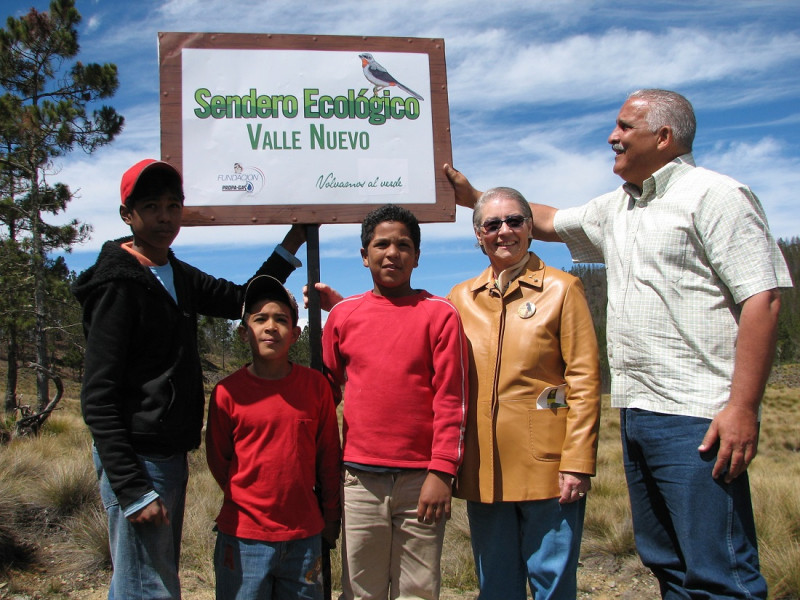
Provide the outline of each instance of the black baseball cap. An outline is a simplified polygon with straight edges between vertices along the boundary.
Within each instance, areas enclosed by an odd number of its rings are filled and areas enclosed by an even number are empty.
[[[276,278],[266,275],[260,275],[255,277],[247,284],[242,309],[242,319],[255,302],[266,298],[278,300],[285,304],[289,307],[291,313],[293,326],[297,325],[299,314],[297,302],[293,296]]]

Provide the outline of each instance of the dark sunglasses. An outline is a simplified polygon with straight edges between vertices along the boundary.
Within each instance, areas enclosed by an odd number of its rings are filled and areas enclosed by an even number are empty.
[[[481,228],[484,233],[496,233],[501,228],[503,223],[507,224],[510,229],[514,230],[519,229],[529,218],[518,215],[512,215],[503,219],[495,218],[484,221]]]

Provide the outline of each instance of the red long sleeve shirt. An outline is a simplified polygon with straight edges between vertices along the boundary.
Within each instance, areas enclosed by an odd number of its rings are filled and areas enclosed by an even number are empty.
[[[223,505],[216,520],[219,530],[226,534],[251,539],[274,542],[302,539],[320,533],[326,521],[339,520],[341,511],[339,498],[340,456],[339,432],[332,393],[328,382],[319,372],[294,364],[290,375],[279,380],[269,380],[254,376],[244,367],[218,383],[212,392],[206,436],[207,461],[212,473],[224,492]],[[313,489],[318,484],[321,491],[321,508]]]
[[[468,357],[466,341],[457,310],[446,300],[423,291],[403,298],[386,298],[370,292],[348,298],[336,305],[330,313],[323,332],[323,360],[335,385],[345,385],[343,417],[344,461],[374,466],[429,469],[455,475],[462,459],[468,381],[467,372]]]

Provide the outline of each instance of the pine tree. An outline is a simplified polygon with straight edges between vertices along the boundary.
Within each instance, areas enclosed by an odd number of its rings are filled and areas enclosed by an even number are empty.
[[[225,374],[233,354],[233,348],[238,336],[236,329],[237,322],[228,319],[203,316],[198,317],[198,345],[200,354],[210,361],[220,360],[219,368]]]
[[[598,343],[602,393],[610,392],[610,370],[607,351],[606,321],[607,309],[607,280],[605,267],[592,264],[587,265],[580,264],[572,266],[569,273],[581,279],[592,317]]]
[[[310,366],[311,360],[310,337],[310,332],[307,324],[302,330],[298,339],[290,350],[289,359],[293,362],[305,366]]]
[[[18,375],[17,368],[20,352],[19,333],[33,326],[33,312],[31,303],[32,287],[28,283],[27,271],[28,255],[15,238],[0,239],[0,287],[3,291],[0,295],[0,331],[4,332],[8,367],[6,374],[6,393],[4,401],[5,413],[13,412],[17,406],[16,388]]]
[[[778,321],[776,360],[781,363],[796,362],[800,356],[800,294],[796,286],[800,284],[800,238],[794,237],[789,240],[777,240],[785,258],[795,287],[781,290],[781,308]]]
[[[43,217],[64,211],[73,196],[66,185],[48,182],[48,177],[54,173],[54,160],[78,148],[90,153],[113,140],[122,129],[123,119],[112,107],[101,105],[90,113],[88,109],[100,100],[113,96],[118,86],[117,69],[113,64],[84,64],[73,60],[79,52],[77,27],[81,19],[73,0],[53,0],[47,13],[32,9],[19,19],[9,17],[5,29],[0,29],[0,140],[0,186],[4,224],[13,223],[5,238],[27,247],[27,265],[31,286],[36,362],[43,367],[49,367],[47,328],[48,269],[52,266],[46,254],[56,249],[67,249],[90,234],[90,227],[75,220],[63,226],[49,225]],[[40,409],[48,403],[48,381],[44,371],[37,371],[37,398]]]

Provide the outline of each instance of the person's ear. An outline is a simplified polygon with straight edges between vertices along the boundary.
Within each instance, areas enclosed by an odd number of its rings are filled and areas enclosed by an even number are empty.
[[[127,205],[121,204],[119,210],[120,216],[124,223],[130,226],[132,220],[131,213],[131,209]]]
[[[369,267],[368,257],[368,253],[366,249],[361,247],[360,251],[362,259],[363,265],[365,267]]]
[[[656,133],[656,141],[658,149],[665,149],[671,146],[674,142],[674,136],[671,128],[667,126],[662,126]]]

